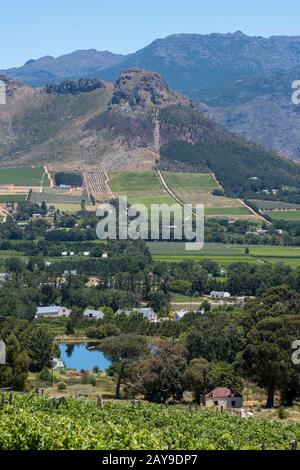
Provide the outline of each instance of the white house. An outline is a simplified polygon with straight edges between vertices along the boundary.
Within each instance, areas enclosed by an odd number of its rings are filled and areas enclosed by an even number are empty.
[[[213,291],[210,293],[210,297],[215,298],[231,298],[231,294],[229,292],[217,291]]]
[[[143,318],[151,322],[156,321],[157,321],[157,316],[155,312],[154,312],[152,308],[137,308],[139,309],[135,309],[135,311],[143,315]]]
[[[90,252],[86,251],[82,253],[84,254],[83,255],[86,257],[90,256]]]
[[[204,395],[204,405],[207,407],[223,407],[224,409],[229,408],[243,408],[243,396],[240,394],[228,388],[219,387]]]
[[[174,319],[174,321],[179,321],[183,319],[189,312],[188,310],[183,310],[175,312]]]
[[[69,317],[72,312],[71,310],[64,307],[58,306],[50,306],[48,307],[38,307],[36,311],[36,318],[54,318],[65,317]]]
[[[52,360],[53,365],[53,369],[64,369],[65,367],[64,361],[62,359],[58,358],[53,358],[53,362]]]
[[[12,279],[12,278],[11,274],[7,273],[0,273],[0,283],[5,283],[3,282],[11,281]]]
[[[61,256],[64,257],[68,256],[68,252],[63,252],[62,251]]]
[[[103,259],[107,259],[108,258],[108,254],[107,253],[103,253],[102,256]]]
[[[94,310],[90,309],[86,309],[83,315],[87,318],[98,320],[102,320],[105,316],[105,314],[101,311]]]

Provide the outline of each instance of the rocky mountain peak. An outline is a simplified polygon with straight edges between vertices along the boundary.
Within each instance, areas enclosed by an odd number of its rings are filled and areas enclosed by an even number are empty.
[[[119,105],[129,106],[132,108],[148,108],[165,107],[174,104],[191,105],[190,101],[184,98],[171,90],[161,75],[155,72],[134,68],[125,71],[121,73],[115,85],[115,90],[111,101],[111,105]]]

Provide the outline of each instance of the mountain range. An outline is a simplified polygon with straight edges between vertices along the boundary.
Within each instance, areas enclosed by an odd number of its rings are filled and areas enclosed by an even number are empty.
[[[122,71],[135,67],[158,72],[167,81],[171,88],[178,91],[192,100],[199,106],[200,110],[234,132],[284,156],[300,160],[299,132],[300,127],[300,107],[291,103],[292,82],[300,78],[300,37],[275,36],[270,38],[250,37],[237,30],[237,33],[203,35],[191,34],[179,34],[156,40],[148,46],[128,56],[93,50],[78,51],[56,58],[47,56],[37,60],[29,60],[23,67],[5,70],[0,73],[27,83],[35,87],[68,79],[91,78],[96,77],[113,83]]]

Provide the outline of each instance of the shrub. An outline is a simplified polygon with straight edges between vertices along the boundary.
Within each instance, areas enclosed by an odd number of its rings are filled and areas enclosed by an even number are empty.
[[[58,391],[62,391],[66,390],[67,386],[64,382],[61,382],[57,384],[57,389]]]

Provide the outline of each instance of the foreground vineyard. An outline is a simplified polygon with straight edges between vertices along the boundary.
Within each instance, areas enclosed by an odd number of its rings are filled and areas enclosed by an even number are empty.
[[[290,442],[295,439],[300,439],[300,425],[262,419],[244,420],[226,413],[222,414],[213,410],[190,413],[187,409],[170,407],[161,410],[159,406],[143,404],[140,409],[131,404],[105,404],[103,408],[97,407],[94,402],[69,400],[56,410],[51,400],[30,395],[17,396],[12,405],[6,402],[0,410],[0,450],[54,450],[67,449],[112,450],[110,449],[124,450],[147,449],[162,450],[170,448],[188,450],[217,450],[262,449],[262,444],[267,449],[290,449]]]

